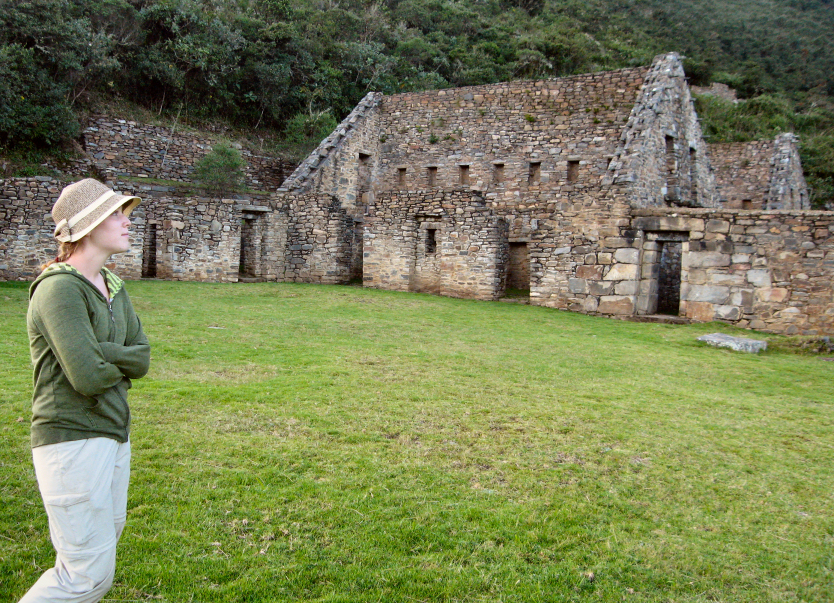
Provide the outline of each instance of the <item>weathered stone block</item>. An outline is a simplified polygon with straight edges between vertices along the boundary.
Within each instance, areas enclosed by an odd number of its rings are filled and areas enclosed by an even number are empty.
[[[751,353],[757,353],[767,349],[767,342],[765,341],[730,336],[722,333],[713,333],[698,337],[697,340],[716,347],[723,347],[732,349],[736,351]]]
[[[638,277],[638,272],[639,266],[635,264],[614,264],[604,277],[604,280],[636,280]]]
[[[731,265],[731,257],[727,254],[715,251],[711,252],[690,252],[682,252],[682,267],[687,268],[697,268],[724,267]]]
[[[583,279],[597,280],[601,279],[604,268],[602,265],[579,265],[576,270],[576,277]]]
[[[730,288],[723,286],[697,285],[693,285],[689,283],[683,283],[681,287],[681,299],[696,302],[708,302],[712,304],[725,304],[729,298]]]
[[[639,260],[639,250],[632,248],[622,248],[616,250],[614,254],[614,258],[618,263],[633,264],[637,264]]]
[[[635,310],[633,297],[613,296],[601,296],[598,311],[603,314],[618,315],[633,315]]]
[[[781,303],[785,301],[789,298],[790,293],[787,288],[771,288],[768,287],[764,288],[760,288],[756,289],[756,297],[759,301],[766,302]]]
[[[749,283],[757,287],[765,287],[769,288],[771,285],[771,274],[770,270],[762,270],[754,269],[748,271],[746,276]]]

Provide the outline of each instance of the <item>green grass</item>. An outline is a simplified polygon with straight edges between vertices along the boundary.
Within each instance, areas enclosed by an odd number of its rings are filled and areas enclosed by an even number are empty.
[[[120,544],[116,584],[106,600],[187,602],[360,601],[675,601],[822,601],[834,599],[834,363],[784,347],[753,356],[705,346],[695,337],[718,330],[752,336],[719,324],[682,326],[629,323],[516,304],[477,302],[355,288],[284,284],[211,285],[194,283],[132,282],[128,287],[153,346],[152,372],[132,389],[134,457],[127,529]],[[54,559],[28,449],[30,370],[25,332],[26,285],[0,283],[0,600],[17,600]]]

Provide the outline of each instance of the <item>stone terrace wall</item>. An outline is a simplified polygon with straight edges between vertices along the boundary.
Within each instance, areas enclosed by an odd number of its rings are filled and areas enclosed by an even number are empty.
[[[455,89],[385,96],[381,105],[381,156],[374,179],[379,191],[448,189],[461,186],[502,198],[505,203],[524,203],[524,197],[546,190],[557,192],[598,188],[616,147],[646,72],[645,67],[540,81],[523,81]]]
[[[606,182],[628,183],[630,188],[629,200],[633,207],[692,206],[703,207],[718,206],[715,184],[709,165],[707,149],[694,108],[680,57],[674,53],[656,57],[646,77],[621,139],[622,145],[611,163]]]
[[[280,211],[285,214],[287,222],[286,247],[283,266],[278,266],[278,279],[282,281],[307,282],[330,284],[347,284],[351,277],[352,245],[354,234],[354,221],[334,196],[326,194],[276,195]]]
[[[507,223],[489,210],[478,196],[466,191],[414,191],[405,193],[383,193],[370,209],[364,232],[364,285],[383,289],[421,291],[456,297],[493,300],[503,296],[509,255]]]
[[[124,177],[146,177],[185,182],[191,182],[194,164],[211,150],[218,140],[174,129],[137,123],[133,121],[103,116],[95,116],[83,133],[85,149],[90,159],[76,161],[67,171],[72,174],[84,174],[90,172],[92,167],[111,178]],[[294,169],[295,165],[278,158],[264,156],[242,148],[241,154],[246,163],[246,185],[250,188],[269,191],[277,189],[286,176]]]
[[[382,93],[369,93],[329,136],[298,167],[283,184],[281,190],[297,194],[313,191],[334,196],[341,201],[344,207],[352,209],[357,205],[363,207],[370,199],[365,195],[372,189],[371,166],[378,160],[379,150],[378,106]]]
[[[631,230],[636,232],[689,231],[689,240],[683,244],[681,279],[681,315],[700,321],[723,320],[754,329],[785,334],[817,335],[834,333],[834,212],[808,211],[743,211],[723,210],[708,212],[701,210],[681,210],[677,212],[644,210],[636,211]]]

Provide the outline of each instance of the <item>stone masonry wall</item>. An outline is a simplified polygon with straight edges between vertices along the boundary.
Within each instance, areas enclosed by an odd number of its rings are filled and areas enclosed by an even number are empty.
[[[283,266],[278,266],[278,280],[285,281],[333,284],[347,284],[351,278],[352,244],[354,233],[354,221],[334,196],[326,194],[276,195],[276,201],[281,212],[286,215],[287,227]]]
[[[370,209],[364,232],[364,286],[398,290],[421,291],[456,297],[493,300],[503,295],[509,256],[507,223],[489,210],[478,196],[466,191],[413,191],[408,193],[384,192]]]
[[[51,217],[51,208],[66,183],[47,177],[0,179],[0,280],[34,280],[40,272],[41,265],[55,258],[58,250],[58,243],[53,237],[54,223]],[[141,255],[142,241],[141,231],[134,230],[130,238],[131,248],[129,252],[114,256],[108,266],[116,271],[122,278],[135,279],[141,276],[142,259]],[[136,222],[143,223],[143,217],[136,209],[130,217]]]
[[[606,182],[628,183],[630,187],[629,201],[633,207],[655,207],[672,206],[713,207],[719,204],[709,163],[707,149],[694,108],[680,57],[674,53],[657,56],[646,77],[621,138],[622,144],[611,164]]]
[[[82,175],[92,171],[97,171],[109,178],[128,177],[144,177],[185,182],[191,182],[194,164],[207,154],[219,140],[172,128],[143,124],[133,121],[104,116],[94,116],[83,133],[84,143],[89,159],[76,161],[62,170],[73,175]],[[246,186],[251,189],[270,191],[277,189],[296,166],[279,158],[265,156],[244,148],[240,148],[241,155],[246,162]]]
[[[834,296],[831,291],[834,280],[834,212],[806,211],[720,211],[686,210],[665,213],[659,210],[635,211],[632,230],[637,232],[637,249],[643,256],[640,260],[644,274],[654,259],[650,257],[657,249],[648,234],[669,231],[688,232],[688,239],[682,246],[680,315],[699,321],[723,320],[754,329],[786,334],[814,335],[834,332]]]
[[[155,251],[156,271],[153,276],[175,280],[237,281],[240,258],[240,222],[244,211],[255,211],[265,214],[271,210],[267,198],[255,196],[248,200],[218,199],[174,196],[175,188],[152,185],[138,185],[130,182],[116,181],[108,183],[117,193],[138,195],[143,201],[131,214],[131,251],[113,256],[111,266],[125,279],[137,279],[143,276],[143,254],[147,253],[146,235],[150,227],[155,229],[156,246]],[[0,280],[32,280],[39,272],[39,266],[55,256],[59,247],[53,236],[54,225],[50,209],[67,183],[46,177],[0,180]],[[264,265],[272,265],[279,261],[277,251],[265,251]],[[265,215],[273,231],[280,226],[272,216]]]
[[[378,106],[382,93],[369,93],[329,136],[320,144],[283,184],[280,192],[299,194],[312,191],[335,196],[346,208],[353,210],[358,206],[360,212],[370,199],[368,194],[372,187],[372,174],[371,167],[378,159],[379,149]]]
[[[505,205],[525,205],[525,198],[547,190],[556,194],[599,187],[645,75],[645,67],[540,81],[521,81],[482,86],[385,96],[381,104],[381,156],[374,179],[378,191],[423,190],[461,188],[478,191]]]
[[[798,139],[793,133],[783,133],[775,138],[770,183],[766,209],[810,209],[810,200],[806,182],[803,174],[797,146]]]
[[[798,139],[791,132],[778,135],[773,141],[758,141],[743,143],[725,143],[709,145],[710,158],[715,170],[716,182],[720,191],[722,206],[734,209],[806,209],[810,207],[808,191],[802,171],[797,145]]]
[[[763,209],[770,186],[770,174],[774,148],[774,141],[756,141],[744,143],[717,143],[709,145],[710,160],[715,172],[715,179],[720,193],[722,205],[729,209]]]

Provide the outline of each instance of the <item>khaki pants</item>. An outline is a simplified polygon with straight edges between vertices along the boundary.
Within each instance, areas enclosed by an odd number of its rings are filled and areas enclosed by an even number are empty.
[[[46,571],[19,603],[95,603],[101,600],[110,588],[114,578],[116,545],[126,521],[127,496],[130,468],[130,442],[122,444],[109,438],[92,438],[37,447],[32,450],[37,479],[49,521],[50,536],[57,554],[55,566]]]

